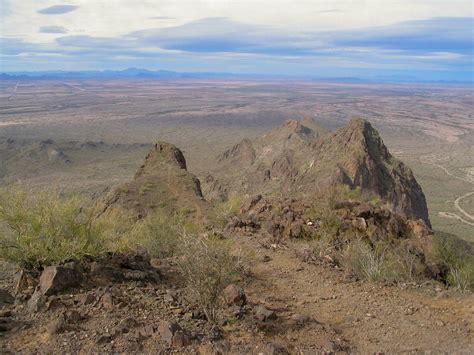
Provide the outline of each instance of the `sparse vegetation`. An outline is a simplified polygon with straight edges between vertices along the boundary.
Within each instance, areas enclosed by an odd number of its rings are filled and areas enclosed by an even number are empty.
[[[234,194],[229,196],[227,200],[219,203],[214,207],[216,218],[216,223],[220,225],[224,225],[232,215],[236,215],[241,207],[243,202],[242,196],[238,194]]]
[[[463,291],[474,290],[474,256],[471,245],[453,236],[442,234],[438,234],[438,242],[435,253],[436,262],[443,268],[443,281],[447,284]]]
[[[181,249],[179,265],[181,271],[189,288],[195,297],[197,302],[209,321],[213,322],[217,322],[219,318],[219,312],[222,305],[222,301],[221,297],[223,289],[234,280],[241,270],[240,259],[232,255],[230,250],[230,246],[224,241],[206,237],[198,237],[187,234],[183,234],[180,239],[180,249]]]
[[[103,251],[108,237],[106,221],[101,221],[96,218],[96,212],[94,208],[84,206],[82,199],[77,196],[61,198],[59,193],[47,192],[34,193],[23,187],[18,185],[0,190],[0,220],[2,231],[0,238],[0,256],[28,268],[35,268],[64,261],[73,258],[78,258],[88,255],[93,255]]]

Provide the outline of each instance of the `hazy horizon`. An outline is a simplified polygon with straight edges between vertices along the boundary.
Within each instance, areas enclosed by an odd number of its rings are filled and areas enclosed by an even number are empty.
[[[107,1],[72,0],[63,3],[49,0],[16,2],[9,0],[0,0],[0,72],[124,70],[131,67],[152,70],[166,70],[180,72],[208,72],[312,78],[337,77],[350,77],[370,80],[388,76],[394,80],[447,81],[473,81],[473,6],[471,1],[461,0],[446,2],[421,0],[351,1],[340,0],[329,2],[301,1],[296,5],[289,0],[269,1],[243,1],[235,2],[206,0],[194,1],[191,6],[187,1],[142,1],[138,3],[128,0],[123,0],[113,6]]]

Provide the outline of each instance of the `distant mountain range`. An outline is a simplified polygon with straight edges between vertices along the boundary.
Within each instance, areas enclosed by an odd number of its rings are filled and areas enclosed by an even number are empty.
[[[317,80],[335,82],[358,83],[383,82],[429,82],[410,77],[381,77],[369,78],[347,77],[309,77],[278,75],[252,74],[217,72],[180,72],[164,70],[151,70],[139,68],[129,68],[122,70],[103,70],[81,71],[24,71],[0,73],[0,80],[19,79],[92,79],[137,78],[177,79],[178,78],[206,78],[210,79],[214,78],[231,79],[274,79]],[[464,84],[473,85],[472,81],[429,81],[444,84]]]

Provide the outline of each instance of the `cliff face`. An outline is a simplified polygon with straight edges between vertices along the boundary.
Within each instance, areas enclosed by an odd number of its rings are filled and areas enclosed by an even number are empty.
[[[119,187],[107,197],[105,210],[115,208],[122,208],[133,213],[137,218],[141,218],[158,209],[171,213],[184,209],[188,212],[199,215],[203,213],[208,207],[202,196],[200,181],[186,169],[186,161],[182,152],[172,144],[158,141],[150,151],[146,157],[144,162],[135,175],[133,180]]]
[[[252,194],[257,193],[296,198],[327,194],[334,186],[346,185],[352,188],[360,187],[362,191],[375,194],[391,205],[394,211],[416,219],[421,219],[430,225],[425,197],[411,170],[391,155],[378,133],[369,122],[361,119],[354,119],[346,126],[331,134],[308,120],[302,123],[294,120],[288,121],[280,127],[254,140],[245,140],[219,156],[217,167],[212,173],[226,188],[229,192],[233,191]]]

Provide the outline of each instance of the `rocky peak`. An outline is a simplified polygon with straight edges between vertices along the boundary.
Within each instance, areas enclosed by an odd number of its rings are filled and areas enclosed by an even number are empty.
[[[289,197],[314,196],[328,194],[335,186],[346,185],[352,188],[359,188],[365,193],[375,194],[393,207],[394,212],[403,214],[411,218],[422,219],[429,225],[428,211],[424,194],[410,169],[391,155],[377,131],[368,121],[361,119],[353,119],[344,127],[331,134],[326,133],[324,129],[318,130],[316,124],[309,119],[305,119],[306,124],[317,128],[310,128],[295,120],[286,121],[283,125],[265,135],[250,141],[242,142],[223,155],[232,155],[232,161],[219,161],[220,165],[212,174],[231,192],[276,195],[285,194]],[[244,146],[251,150],[252,159],[248,159],[245,164],[240,164],[244,159],[242,153]]]
[[[199,178],[187,171],[185,158],[181,150],[169,143],[163,142],[158,142],[153,147],[136,173],[133,180],[120,186],[106,198],[104,211],[118,207],[131,212],[138,218],[143,218],[155,210],[160,209],[167,213],[173,213],[178,210],[184,209],[195,215],[202,215],[209,205],[203,199]]]
[[[351,120],[346,126],[336,132],[334,138],[337,141],[343,146],[347,146],[353,149],[360,149],[370,154],[374,158],[378,160],[383,159],[391,159],[392,157],[383,142],[378,132],[367,120],[357,118]]]
[[[172,144],[165,142],[157,142],[150,151],[147,155],[144,162],[137,172],[134,178],[137,178],[141,176],[149,173],[153,173],[156,169],[161,169],[166,166],[174,166],[180,169],[187,170],[186,162],[185,158],[181,150]]]

